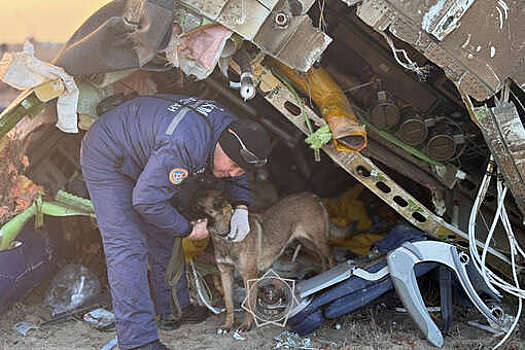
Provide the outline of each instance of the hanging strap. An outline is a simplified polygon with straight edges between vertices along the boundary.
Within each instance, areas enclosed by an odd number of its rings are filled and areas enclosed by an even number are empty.
[[[174,243],[169,263],[168,264],[166,275],[166,280],[168,284],[171,288],[172,302],[172,312],[177,318],[181,318],[182,312],[178,299],[177,294],[177,283],[181,278],[184,271],[185,262],[184,253],[182,242],[182,238],[177,237],[174,239]]]

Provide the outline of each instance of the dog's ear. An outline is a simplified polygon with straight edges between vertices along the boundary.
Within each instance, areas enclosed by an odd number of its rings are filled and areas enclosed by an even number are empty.
[[[232,205],[226,201],[225,200],[224,206],[222,208],[222,212],[224,216],[231,216],[234,210],[233,209]]]
[[[217,193],[217,195],[214,199],[213,204],[213,208],[218,211],[220,211],[224,208],[228,206],[230,204],[228,200],[221,194],[223,193]]]
[[[201,202],[201,198],[198,196],[196,196],[192,202],[191,208],[194,213],[197,213],[202,212],[203,207]]]

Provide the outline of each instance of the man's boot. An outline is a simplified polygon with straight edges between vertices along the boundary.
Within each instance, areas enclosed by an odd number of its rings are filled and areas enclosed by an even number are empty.
[[[173,350],[162,343],[157,339],[158,340],[156,340],[152,342],[136,348],[133,349],[135,350]]]
[[[209,315],[209,310],[205,307],[189,304],[191,305],[181,310],[183,311],[180,319],[176,319],[173,314],[163,315],[159,317],[158,327],[163,330],[172,330],[177,329],[180,325],[185,324],[195,324],[200,323],[207,319]]]
[[[161,315],[159,318],[157,325],[159,329],[167,331],[171,331],[176,329],[180,327],[181,323],[179,319],[178,319],[172,314],[168,314],[166,315]]]

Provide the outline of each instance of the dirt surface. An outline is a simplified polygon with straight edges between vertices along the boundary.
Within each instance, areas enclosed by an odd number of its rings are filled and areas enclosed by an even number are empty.
[[[407,315],[390,310],[381,305],[368,308],[335,320],[326,321],[320,329],[306,337],[312,341],[308,349],[339,350],[362,349],[435,349],[426,342]],[[32,331],[25,337],[15,331],[12,326],[19,321],[39,323],[46,317],[47,310],[41,306],[41,293],[37,291],[16,304],[9,310],[0,316],[0,349],[54,349],[58,350],[75,349],[100,349],[115,336],[115,332],[105,332],[97,331],[84,321],[72,320],[61,324],[48,326]],[[160,331],[160,339],[173,349],[240,349],[244,350],[251,349],[264,350],[277,348],[277,341],[273,339],[286,329],[275,326],[267,326],[255,329],[245,334],[246,340],[235,340],[232,334],[216,335],[216,327],[223,321],[223,315],[209,317],[207,321],[198,325],[184,325],[172,332]],[[445,349],[487,349],[496,344],[497,340],[488,333],[468,326],[465,320],[472,319],[480,319],[481,315],[472,310],[457,309],[454,314],[455,318],[450,336],[445,337]],[[525,349],[519,332],[501,349]]]
[[[337,350],[414,349],[436,349],[427,342],[406,313],[397,312],[393,306],[400,304],[392,291],[381,297],[375,306],[360,309],[353,313],[334,320],[327,320],[316,332],[299,339],[310,338],[310,345],[301,349]],[[0,314],[0,350],[53,349],[59,350],[82,349],[100,349],[116,335],[115,331],[108,332],[98,331],[86,322],[74,319],[60,324],[46,326],[29,332],[28,336],[23,336],[12,328],[16,323],[22,321],[38,324],[50,319],[50,309],[43,306],[44,297],[51,283],[51,278],[40,285],[8,310]],[[160,339],[172,349],[187,349],[198,350],[202,349],[219,350],[227,349],[256,350],[285,349],[274,339],[288,329],[275,326],[266,326],[254,329],[244,334],[245,340],[236,340],[233,334],[217,335],[217,327],[224,322],[224,314],[216,316],[212,315],[203,323],[196,325],[184,325],[173,331],[160,331]],[[482,316],[477,310],[454,307],[454,319],[450,334],[446,336],[444,349],[491,349],[499,340],[487,332],[466,325],[469,320],[482,320]],[[84,263],[98,278],[106,290],[105,266],[99,250],[98,258],[87,260],[81,257],[93,257],[93,254],[82,254],[68,263]],[[518,330],[502,349],[511,350],[525,349],[525,332]],[[439,292],[420,284],[426,292],[424,294],[427,305],[439,303]],[[511,314],[515,313],[516,307],[506,298],[505,311]],[[436,323],[440,324],[440,313],[431,313]],[[242,319],[241,313],[236,313],[236,322],[239,326]],[[525,318],[522,316],[522,328],[525,327]]]

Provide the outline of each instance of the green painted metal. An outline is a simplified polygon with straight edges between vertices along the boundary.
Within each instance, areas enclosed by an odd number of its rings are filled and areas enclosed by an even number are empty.
[[[4,111],[0,115],[0,140],[25,117],[28,116],[32,118],[39,114],[46,106],[46,103],[39,100],[34,91],[27,94],[28,95],[19,102],[12,106],[10,106]]]
[[[434,165],[438,167],[445,167],[445,165],[434,159],[428,156],[418,149],[403,142],[396,137],[390,133],[380,129],[376,127],[367,120],[365,114],[358,110],[354,110],[359,119],[365,124],[367,128],[372,130],[372,131],[388,141],[393,144],[401,148],[407,152],[424,161],[430,164]]]
[[[5,250],[9,248],[11,243],[13,242],[23,226],[35,215],[35,206],[33,203],[32,205],[16,216],[9,221],[0,228],[0,251]]]
[[[55,201],[75,209],[78,210],[90,213],[94,213],[94,208],[92,203],[90,200],[76,196],[60,189],[55,196]]]
[[[14,217],[0,228],[0,251],[9,249],[11,244],[16,238],[25,224],[35,215],[35,226],[40,228],[43,224],[43,215],[58,216],[62,217],[69,216],[89,216],[94,218],[95,216],[91,201],[76,196],[60,190],[55,197],[55,201],[49,202],[43,201],[40,195],[28,208],[21,213]]]

